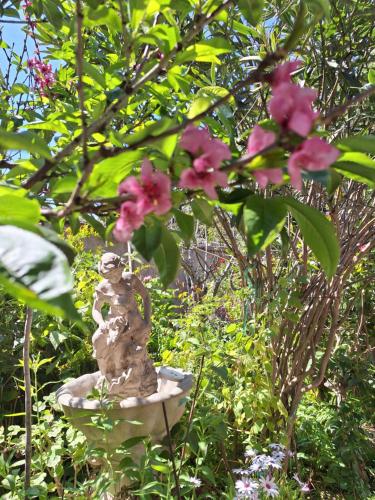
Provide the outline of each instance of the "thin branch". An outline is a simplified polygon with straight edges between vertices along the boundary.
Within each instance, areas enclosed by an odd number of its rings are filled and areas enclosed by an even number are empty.
[[[179,477],[178,477],[175,463],[171,438],[169,425],[168,420],[165,403],[163,401],[162,403],[163,413],[164,419],[167,435],[168,444],[170,457],[172,464],[173,469],[173,473],[175,481],[177,496],[178,500],[182,499],[180,491],[179,481]]]
[[[26,316],[24,328],[23,362],[23,366],[25,389],[25,475],[24,480],[25,498],[29,498],[27,491],[30,487],[31,471],[32,443],[32,399],[31,392],[30,359],[30,338],[33,313],[31,308],[27,307],[26,310]]]

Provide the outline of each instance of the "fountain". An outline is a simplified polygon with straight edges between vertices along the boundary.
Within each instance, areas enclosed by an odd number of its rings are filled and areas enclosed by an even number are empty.
[[[136,274],[123,272],[121,257],[113,253],[105,253],[99,264],[99,272],[103,278],[95,290],[92,315],[98,326],[92,338],[94,353],[99,369],[96,373],[86,374],[63,385],[57,392],[57,400],[73,425],[84,433],[90,445],[103,449],[109,454],[112,468],[115,473],[115,485],[103,498],[110,499],[124,486],[130,483],[123,475],[119,467],[122,455],[114,451],[125,441],[136,436],[149,436],[153,442],[160,442],[167,433],[166,418],[170,428],[178,422],[184,411],[185,399],[192,386],[193,380],[192,375],[170,367],[155,368],[147,352],[147,344],[151,330],[151,304],[148,292]],[[108,433],[92,425],[92,418],[98,415],[104,415],[116,423]],[[138,443],[130,449],[132,459],[137,463],[144,452],[143,444]],[[137,296],[143,301],[143,313],[138,309]],[[106,303],[109,307],[108,314],[103,317],[102,310]],[[99,399],[92,398],[92,394],[101,394]]]

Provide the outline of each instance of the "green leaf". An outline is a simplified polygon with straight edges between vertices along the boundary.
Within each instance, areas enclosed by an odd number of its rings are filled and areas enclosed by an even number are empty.
[[[24,150],[29,152],[33,154],[38,154],[43,157],[47,158],[51,157],[50,151],[46,143],[36,135],[31,132],[27,132],[19,133],[10,132],[0,129],[0,147],[7,150],[13,150],[17,151]]]
[[[179,266],[180,259],[179,250],[175,240],[171,233],[162,225],[162,230],[161,243],[157,250],[154,253],[154,260],[159,272],[161,280],[164,286],[167,286],[175,279]]]
[[[47,18],[56,29],[60,29],[62,27],[63,23],[63,19],[64,15],[63,14],[58,7],[59,3],[58,3],[53,0],[43,0],[43,4],[44,12]]]
[[[55,330],[55,331],[50,332],[49,339],[54,349],[57,349],[60,344],[66,340],[69,336],[67,333],[58,331]]]
[[[39,122],[35,122],[24,125],[23,128],[30,130],[33,129],[41,130],[52,131],[67,135],[70,133],[63,121],[49,121],[41,122],[43,121]]]
[[[152,219],[147,225],[143,225],[142,227],[135,231],[132,240],[132,242],[135,246],[138,252],[148,261],[150,261],[160,244],[162,235],[162,230],[161,223],[156,219]]]
[[[140,24],[145,16],[146,14],[146,6],[147,8],[146,0],[129,0],[129,5],[131,16],[130,15],[131,26],[133,30],[135,30],[139,28]]]
[[[204,40],[200,42],[190,46],[183,52],[177,55],[176,60],[176,64],[184,63],[188,61],[213,62],[217,64],[221,64],[220,60],[217,56],[231,51],[231,46],[229,42],[224,38],[213,38],[209,40]]]
[[[194,217],[183,212],[177,209],[173,209],[173,214],[180,229],[181,235],[185,242],[185,243],[189,243],[192,238],[194,234]]]
[[[0,196],[0,217],[3,221],[8,219],[24,221],[33,224],[38,222],[40,218],[40,208],[39,204],[36,200],[32,200],[25,198],[12,194],[9,194]]]
[[[310,248],[329,278],[333,276],[339,263],[340,253],[340,249],[334,226],[321,212],[310,206],[303,204],[291,197],[284,197],[283,199],[288,207],[292,215],[298,223],[302,235],[305,241]]]
[[[0,227],[0,283],[4,285],[9,294],[23,301],[31,307],[39,309],[47,313],[74,319],[80,319],[73,305],[70,293],[73,287],[73,281],[68,262],[65,256],[56,246],[34,233],[14,226],[5,225]]]
[[[82,217],[87,221],[104,241],[106,238],[106,229],[99,219],[93,216],[86,214],[82,214]]]
[[[375,162],[373,159],[362,153],[356,152],[347,152],[340,157],[333,166],[335,170],[346,177],[366,184],[373,188],[375,187]]]
[[[195,99],[194,99],[191,105],[187,115],[190,119],[195,117],[208,109],[212,102],[212,99],[209,97],[199,97]]]
[[[195,198],[191,204],[192,210],[196,218],[205,224],[209,226],[213,226],[213,214],[214,208],[203,198]]]
[[[99,84],[102,88],[106,88],[106,84],[105,75],[101,73],[97,67],[93,65],[86,61],[83,61],[83,69],[84,73],[91,77],[91,78]]]
[[[325,16],[325,17],[329,18],[330,16],[330,4],[329,0],[306,0],[306,3],[309,10],[319,19]]]
[[[370,69],[368,73],[368,82],[373,85],[375,84],[375,69]]]
[[[337,142],[337,146],[342,150],[347,151],[352,151],[366,153],[375,154],[375,135],[367,135],[365,136],[355,136],[349,137],[345,139],[341,139]]]
[[[255,26],[259,21],[261,17],[264,6],[264,0],[238,0],[238,6],[241,13],[244,17],[251,25]]]
[[[85,188],[90,192],[90,196],[98,197],[99,196],[109,197],[118,195],[118,184],[131,173],[132,169],[138,165],[144,154],[142,151],[131,151],[122,153],[114,157],[106,159],[96,164],[90,177],[88,183],[85,184]]]
[[[287,211],[284,204],[281,200],[274,198],[266,199],[257,195],[249,196],[243,211],[243,217],[246,235],[247,235],[247,246],[249,255],[254,255],[259,251],[265,249],[278,235],[284,226]]]

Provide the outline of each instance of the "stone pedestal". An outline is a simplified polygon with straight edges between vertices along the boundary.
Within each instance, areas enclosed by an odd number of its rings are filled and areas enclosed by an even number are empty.
[[[128,482],[119,469],[119,463],[123,457],[114,451],[125,441],[136,436],[149,436],[153,442],[157,443],[163,439],[167,432],[164,419],[162,402],[165,406],[170,429],[180,420],[185,408],[185,399],[191,389],[193,381],[192,374],[168,367],[156,368],[157,376],[157,392],[145,397],[130,397],[118,402],[110,401],[110,407],[103,401],[87,399],[88,394],[96,387],[100,376],[100,372],[84,375],[62,386],[57,392],[57,401],[61,405],[65,415],[69,417],[72,424],[82,432],[93,447],[105,449],[110,455],[116,483],[113,489],[104,498],[110,499],[112,495],[118,493]],[[110,432],[106,433],[92,425],[92,417],[102,414],[118,422]],[[129,450],[133,461],[138,462],[144,451],[143,445],[138,444]],[[131,424],[133,420],[141,423],[137,425]]]

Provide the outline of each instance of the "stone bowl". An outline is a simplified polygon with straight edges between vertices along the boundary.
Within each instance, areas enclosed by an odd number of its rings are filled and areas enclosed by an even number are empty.
[[[100,376],[100,372],[86,374],[63,385],[57,392],[57,401],[72,424],[85,435],[89,444],[96,448],[102,448],[111,453],[125,441],[131,438],[143,436],[151,438],[152,442],[160,442],[167,433],[162,403],[165,405],[169,430],[180,420],[185,408],[186,397],[191,389],[193,382],[193,374],[167,367],[156,368],[158,380],[158,388],[156,393],[146,397],[129,397],[107,408],[105,403],[98,400],[87,399],[86,397],[95,387]],[[105,432],[92,425],[92,418],[98,415],[104,415],[118,422],[110,432]],[[134,461],[138,461],[143,452],[143,445],[136,445],[129,450]],[[113,454],[111,462],[115,463],[120,461],[121,457]]]

